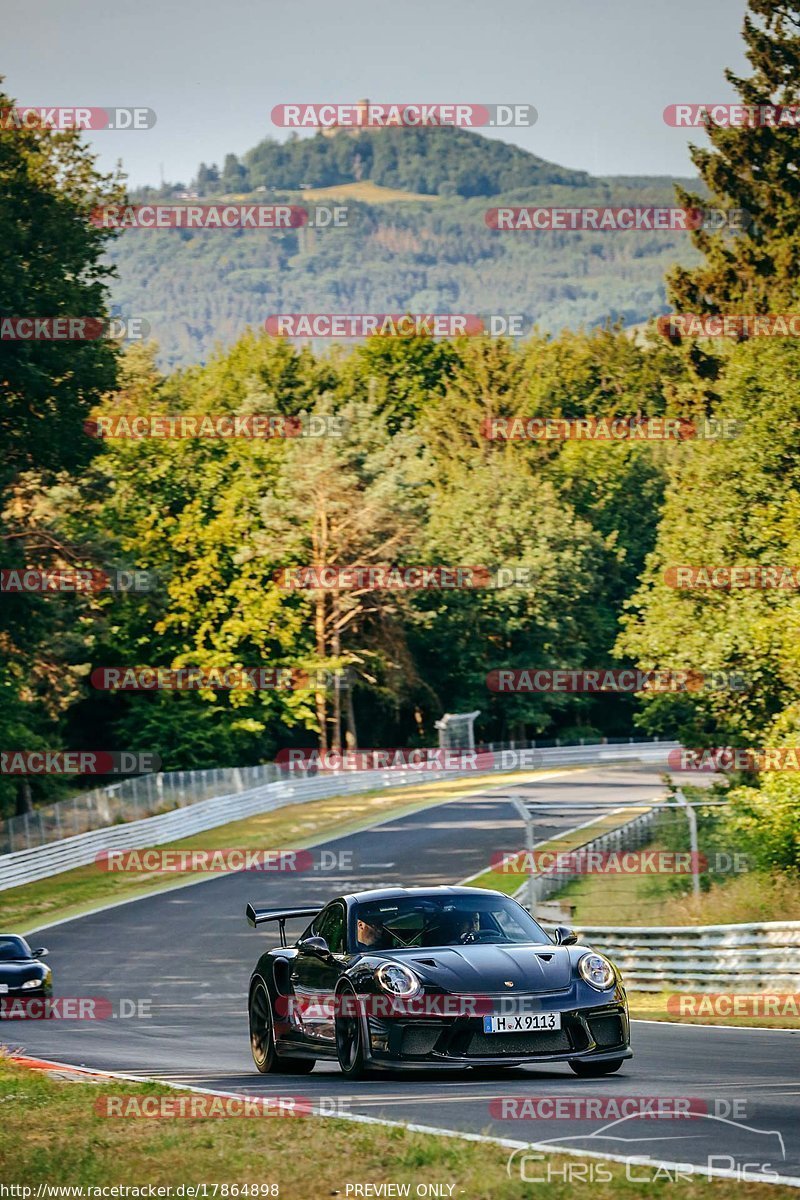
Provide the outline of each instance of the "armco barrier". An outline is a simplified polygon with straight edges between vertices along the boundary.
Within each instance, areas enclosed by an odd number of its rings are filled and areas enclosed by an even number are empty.
[[[581,940],[609,955],[621,970],[628,989],[649,992],[672,990],[706,992],[722,991],[800,993],[800,921],[707,926],[631,927],[578,927]]]
[[[274,762],[243,768],[218,768],[167,772],[128,777],[4,819],[0,821],[0,856],[61,840],[110,825],[142,819],[219,796],[245,792],[280,779],[283,773]]]
[[[132,776],[102,785],[16,815],[0,819],[0,856],[25,850],[115,824],[143,819],[220,796],[242,793],[286,778],[286,768],[273,761],[248,767],[192,769]],[[528,752],[537,755],[541,750],[561,748],[561,742],[529,742],[491,743],[480,746],[480,752],[487,751],[504,755]],[[597,739],[587,744],[600,747],[634,743],[635,738],[630,737],[619,739]],[[302,777],[303,772],[294,772],[295,777]],[[580,747],[587,745],[582,738]]]
[[[570,848],[573,853],[589,851],[619,851],[637,849],[650,841],[650,830],[660,811],[665,810],[652,809],[641,813],[613,829]],[[537,875],[531,880],[527,877],[514,894],[514,898],[528,906],[530,900],[539,901],[545,900],[557,893],[573,880],[580,877],[576,872],[548,872]],[[611,814],[606,812],[598,821]],[[555,849],[558,839],[553,839]],[[587,832],[591,830],[591,823],[587,828]]]
[[[123,824],[105,827],[26,850],[0,856],[0,891],[94,862],[99,851],[113,849],[141,849],[181,839],[233,821],[288,805],[330,797],[447,778],[476,776],[476,770],[447,771],[402,768],[381,771],[335,772],[269,783],[240,793],[219,796],[154,816]],[[666,765],[667,754],[680,745],[672,742],[648,742],[616,745],[557,747],[537,751],[536,767],[642,762]],[[476,755],[477,773],[503,770],[503,765],[496,754]],[[530,770],[533,763],[519,769]]]

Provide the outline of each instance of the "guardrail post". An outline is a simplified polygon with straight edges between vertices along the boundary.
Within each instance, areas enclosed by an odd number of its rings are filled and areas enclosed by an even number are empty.
[[[695,897],[699,897],[700,891],[699,872],[697,818],[694,809],[687,801],[681,788],[676,790],[676,797],[681,805],[685,806],[689,827],[691,860],[692,868],[692,889]]]
[[[525,824],[525,841],[529,867],[527,886],[528,903],[532,917],[533,915],[536,897],[536,881],[534,871],[534,825],[532,813],[519,798],[513,796],[509,798]]]

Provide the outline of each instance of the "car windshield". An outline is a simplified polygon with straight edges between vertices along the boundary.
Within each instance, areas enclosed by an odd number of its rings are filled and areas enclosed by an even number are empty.
[[[492,944],[528,943],[551,944],[549,937],[522,907],[508,897],[479,895],[431,895],[378,899],[355,905],[355,946],[361,950],[378,950],[466,945],[475,943]]]
[[[32,957],[30,949],[24,939],[17,937],[0,936],[0,961],[7,961],[28,959]]]

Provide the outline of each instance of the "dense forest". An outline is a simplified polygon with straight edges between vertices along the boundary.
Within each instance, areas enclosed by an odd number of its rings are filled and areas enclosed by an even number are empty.
[[[150,572],[147,592],[3,593],[1,744],[31,748],[97,746],[156,751],[167,769],[261,762],[288,745],[430,745],[441,712],[479,709],[480,738],[571,737],[644,731],[683,738],[687,745],[797,745],[800,734],[800,603],[796,589],[674,588],[668,580],[676,564],[797,564],[800,547],[800,456],[798,452],[800,348],[791,338],[666,341],[653,326],[633,338],[609,318],[603,328],[534,333],[527,339],[375,337],[353,347],[300,347],[251,330],[198,365],[165,369],[154,345],[8,343],[3,345],[3,569],[120,568]],[[692,156],[702,181],[698,195],[679,187],[677,202],[745,207],[754,217],[744,233],[693,231],[690,254],[666,273],[668,301],[678,313],[788,312],[798,296],[797,155],[790,128],[709,128]],[[278,274],[287,263],[320,294],[314,309],[389,311],[397,297],[382,291],[389,273],[397,273],[418,310],[433,309],[457,262],[481,283],[479,312],[538,296],[552,321],[564,312],[565,236],[539,241],[537,274],[521,242],[508,252],[481,225],[474,193],[457,221],[447,199],[426,209],[428,226],[411,231],[411,205],[362,214],[385,267],[376,277],[353,243],[359,286],[350,285],[333,235],[304,256],[287,241],[262,243]],[[18,216],[0,230],[4,312],[105,314],[109,301],[108,235],[83,219],[98,204],[120,198],[120,181],[100,176],[78,134],[29,131],[0,143],[0,210]],[[314,183],[346,178],[357,146],[374,178],[388,185],[443,190],[475,135],[412,141],[419,163],[393,161],[380,136],[290,143],[284,158],[267,142],[245,158],[246,178],[294,182],[295,154]],[[500,694],[487,688],[486,674],[495,669],[625,667],[741,674],[747,687],[622,695]],[[525,585],[446,590],[286,589],[279,573],[297,564],[323,566],[443,564],[525,569]],[[487,440],[485,419],[514,416],[728,419],[737,436],[652,440]],[[133,414],[282,415],[328,428],[328,435],[281,438],[92,438],[97,422]],[[316,684],[285,689],[99,692],[91,681],[98,666],[234,669],[264,666],[309,672]],[[626,234],[585,242],[598,314],[627,317],[653,307],[663,242],[641,257]],[[274,291],[241,236],[175,236],[168,249],[192,273],[205,259],[233,319],[248,273],[262,310],[301,308],[302,289]],[[800,84],[800,41],[779,10],[753,0],[746,30],[755,74],[736,83],[745,97],[786,98]],[[742,783],[742,821],[757,820],[777,862],[796,856],[798,785],[790,773],[768,772]],[[589,189],[594,204],[610,195],[587,177],[553,179],[548,166],[494,142],[482,165],[496,186],[533,186]],[[144,236],[123,257],[122,291],[149,268],[155,294],[167,234]],[[4,810],[53,796],[61,783],[2,778]],[[644,308],[619,313],[611,299],[624,283]],[[209,326],[226,333],[211,295],[200,295]],[[475,217],[472,241],[459,237],[465,212]],[[318,673],[339,671],[346,683],[332,689]],[[635,194],[645,204],[653,196],[643,181]],[[457,289],[449,307],[469,309]]]
[[[602,326],[609,320],[634,325],[667,310],[662,275],[676,260],[690,266],[698,257],[684,232],[632,232],[623,237],[578,232],[504,233],[486,227],[486,208],[500,203],[550,206],[674,204],[673,185],[667,178],[601,179],[550,164],[521,149],[462,129],[385,129],[261,142],[240,161],[228,154],[222,170],[202,163],[192,184],[141,190],[132,198],[141,202],[197,195],[206,204],[223,197],[265,202],[346,204],[348,225],[342,228],[216,231],[128,231],[110,247],[109,259],[118,269],[111,296],[126,314],[147,319],[158,343],[161,367],[206,362],[217,347],[231,345],[249,326],[259,328],[272,313],[379,311],[515,313],[545,332]]]

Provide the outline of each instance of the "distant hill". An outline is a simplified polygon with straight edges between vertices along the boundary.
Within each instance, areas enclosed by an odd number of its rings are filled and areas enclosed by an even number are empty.
[[[662,276],[671,263],[696,261],[685,235],[666,233],[504,233],[489,229],[484,220],[486,208],[500,203],[570,206],[674,203],[673,180],[657,177],[598,178],[552,164],[519,148],[463,129],[397,129],[262,142],[242,157],[227,156],[222,170],[202,164],[190,189],[206,201],[236,194],[237,199],[348,204],[350,224],[345,229],[266,231],[131,231],[119,237],[109,253],[120,273],[112,294],[125,313],[147,318],[167,366],[206,360],[215,343],[229,344],[249,325],[260,325],[273,312],[408,312],[521,313],[547,331],[620,319],[633,325],[665,310]],[[171,198],[186,185],[140,191],[133,199]]]
[[[379,186],[418,193],[471,197],[493,195],[518,188],[561,184],[576,187],[592,185],[589,174],[557,166],[507,142],[482,137],[469,129],[445,128],[401,128],[350,130],[331,137],[318,133],[310,138],[291,135],[285,142],[265,139],[239,159],[234,155],[226,156],[222,171],[201,163],[194,185],[202,194],[219,182],[223,190],[247,190],[263,186],[283,190],[328,187],[368,179]]]
[[[506,142],[484,138],[466,129],[447,128],[364,130],[356,136],[314,137],[279,145],[264,140],[244,157],[252,184],[263,183],[292,188],[304,181],[311,186],[325,186],[367,178],[381,186],[418,192],[469,197],[493,195],[522,187],[562,184],[576,187],[588,184],[588,174],[561,168]]]

